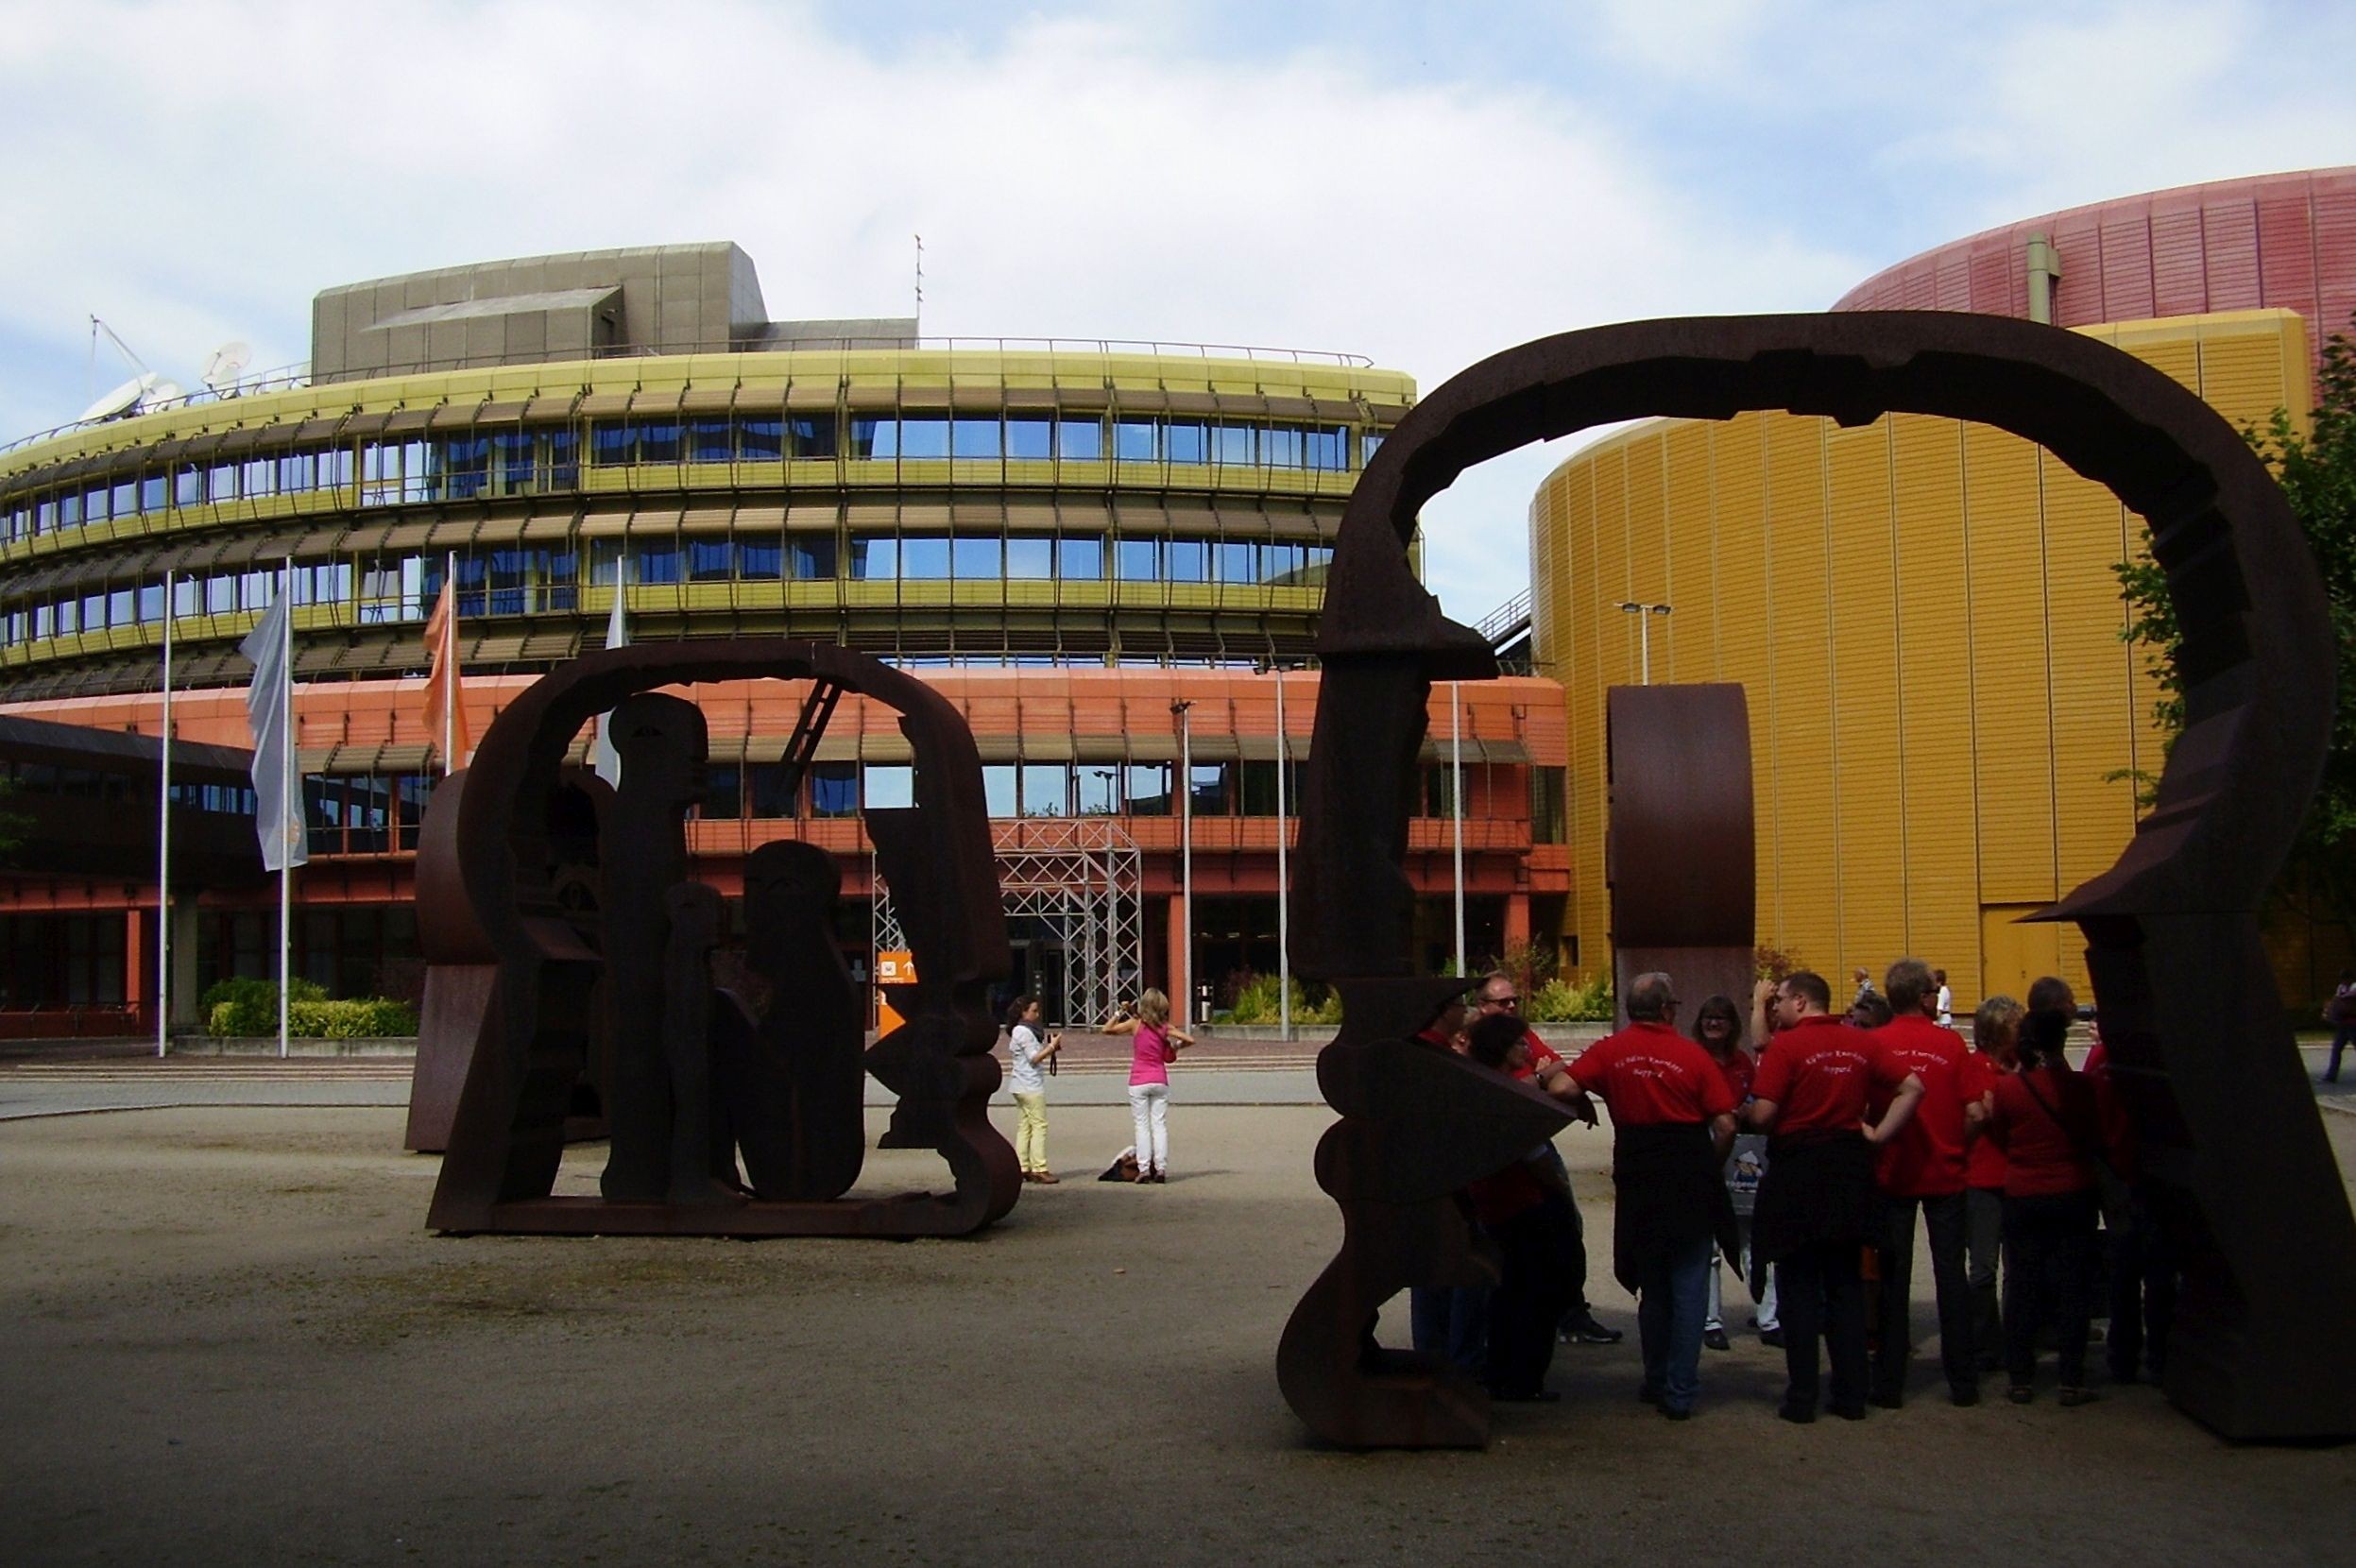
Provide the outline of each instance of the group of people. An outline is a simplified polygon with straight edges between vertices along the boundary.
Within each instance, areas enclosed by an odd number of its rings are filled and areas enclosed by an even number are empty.
[[[1098,1029],[1103,1034],[1132,1036],[1134,1045],[1128,1092],[1135,1130],[1133,1182],[1165,1185],[1169,1167],[1168,1112],[1170,1066],[1195,1037],[1172,1023],[1169,999],[1161,990],[1146,989],[1132,1008],[1124,1008]],[[1026,1184],[1059,1185],[1047,1158],[1046,1077],[1062,1047],[1061,1034],[1043,1031],[1041,999],[1035,995],[1021,995],[1011,1003],[1006,1014],[1010,1091],[1017,1108],[1016,1158]]]
[[[2103,1224],[2109,1228],[2111,1377],[2126,1382],[2163,1366],[2175,1270],[2134,1182],[2134,1147],[2099,1045],[2081,1072],[2063,1054],[2076,1002],[2066,981],[2040,979],[2023,1005],[1998,996],[1980,1004],[1971,1047],[1948,1025],[1953,998],[1942,973],[1904,958],[1838,1014],[1825,980],[1805,970],[1756,986],[1747,1028],[1732,997],[1711,997],[1695,1009],[1691,1039],[1676,1026],[1682,1003],[1668,974],[1639,975],[1627,995],[1628,1026],[1564,1063],[1519,1021],[1510,976],[1484,981],[1476,1015],[1446,1012],[1420,1038],[1549,1093],[1592,1126],[1600,1098],[1614,1126],[1614,1274],[1638,1299],[1644,1399],[1676,1421],[1694,1410],[1703,1346],[1725,1349],[1717,1255],[1734,1261],[1752,1288],[1762,1338],[1784,1348],[1787,1377],[1778,1414],[1797,1423],[1903,1406],[1911,1360],[1910,1302],[1917,1219],[1929,1236],[1944,1379],[1953,1404],[1978,1404],[1982,1372],[2002,1368],[2014,1403],[2033,1400],[2040,1347],[2051,1337],[2064,1406],[2094,1398],[2085,1369]],[[1497,1248],[1501,1279],[1490,1291],[1433,1288],[1413,1293],[1414,1343],[1477,1372],[1498,1400],[1551,1399],[1543,1383],[1557,1341],[1585,1337],[1584,1245],[1560,1158],[1550,1142],[1459,1195],[1469,1218]]]

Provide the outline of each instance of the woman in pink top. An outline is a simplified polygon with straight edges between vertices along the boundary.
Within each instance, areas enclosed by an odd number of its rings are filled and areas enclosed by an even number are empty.
[[[1109,1034],[1132,1034],[1135,1038],[1128,1092],[1133,1114],[1138,1182],[1164,1183],[1167,1175],[1168,1147],[1167,1115],[1169,1064],[1175,1061],[1178,1050],[1194,1043],[1193,1038],[1170,1025],[1170,1001],[1161,990],[1148,988],[1139,997],[1136,1014],[1106,1023],[1101,1031]]]

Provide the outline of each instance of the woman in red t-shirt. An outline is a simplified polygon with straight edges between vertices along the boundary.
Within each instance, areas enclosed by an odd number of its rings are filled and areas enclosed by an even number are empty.
[[[2070,1068],[2063,1050],[2071,1015],[2055,1010],[2029,1014],[2021,1028],[2018,1071],[1996,1078],[1989,1096],[1989,1133],[2006,1152],[2003,1223],[2006,1255],[2005,1342],[2011,1400],[2025,1404],[2031,1398],[2038,1330],[2050,1319],[2057,1339],[2061,1404],[2078,1406],[2095,1397],[2084,1381],[2098,1210],[2096,1160],[2104,1157],[2101,1123],[2092,1084]]]
[[[1967,1059],[1967,1183],[1966,1204],[1967,1279],[1973,1302],[1974,1346],[1981,1372],[1994,1372],[2002,1366],[2002,1321],[1998,1292],[2006,1161],[2004,1148],[1987,1133],[1988,1096],[1997,1079],[2014,1070],[2023,1008],[2015,998],[1998,994],[1983,999],[1972,1018],[1973,1051]]]

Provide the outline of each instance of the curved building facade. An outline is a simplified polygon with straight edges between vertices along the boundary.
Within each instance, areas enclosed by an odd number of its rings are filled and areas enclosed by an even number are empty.
[[[58,432],[0,452],[0,706],[30,717],[155,733],[163,629],[174,637],[177,737],[242,745],[248,661],[235,651],[293,566],[299,745],[317,860],[302,872],[297,967],[342,993],[392,988],[416,951],[407,875],[422,804],[444,762],[423,720],[424,620],[452,570],[473,733],[521,682],[607,637],[618,599],[631,641],[774,634],[840,643],[933,673],[967,711],[1009,844],[1118,841],[1135,856],[1137,981],[1274,966],[1274,677],[1244,673],[1308,659],[1338,517],[1363,460],[1414,399],[1411,379],[1347,356],[1104,343],[920,344],[912,320],[769,321],[744,252],[715,244],[492,263],[330,289],[314,302],[314,362],[301,376]],[[905,788],[905,745],[888,723],[846,703],[809,776],[787,798],[779,758],[798,705],[782,688],[760,683],[699,692],[713,731],[712,794],[693,829],[701,874],[732,895],[742,854],[772,836],[808,836],[838,851],[854,901],[872,895],[858,806]],[[154,889],[0,872],[0,983],[13,1005],[139,1000]],[[1487,929],[1528,928],[1531,733],[1560,748],[1550,688],[1528,681],[1469,705],[1480,808],[1473,878]],[[271,890],[259,884],[176,890],[188,994],[215,976],[275,970]],[[1189,819],[1199,919],[1180,907],[1171,819]],[[1305,752],[1316,677],[1289,678],[1290,758]],[[845,946],[867,946],[869,910],[852,911]],[[1185,728],[1196,775],[1175,778]]]
[[[1565,687],[1569,742],[1567,810],[1575,865],[1603,866],[1605,689],[1637,681],[1647,637],[1652,679],[1740,681],[1750,695],[1756,808],[1760,939],[1835,977],[1912,953],[1948,970],[1959,1000],[2022,991],[2037,974],[2085,979],[2073,930],[2019,921],[2110,864],[2135,829],[2137,775],[2160,767],[2145,655],[2120,638],[2127,617],[2114,571],[2140,548],[2142,520],[2035,445],[1988,427],[1907,415],[1848,430],[1826,418],[1768,412],[1721,421],[1653,420],[1591,444],[1551,473],[1530,504],[1535,668]],[[2029,220],[1902,262],[1842,298],[1839,308],[1957,308],[2030,316],[2032,269],[2045,270],[2052,320],[2107,340],[2177,378],[2239,427],[2309,416],[2316,348],[2356,307],[2356,169],[2193,187]],[[2286,997],[2326,995],[2346,937],[2281,921],[2274,936]],[[1562,937],[1582,969],[1609,963],[1608,892],[1598,876],[1579,876]]]

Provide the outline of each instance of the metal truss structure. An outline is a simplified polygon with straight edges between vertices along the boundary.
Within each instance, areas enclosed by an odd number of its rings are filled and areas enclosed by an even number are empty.
[[[1109,817],[998,819],[991,826],[1003,907],[1018,949],[1030,936],[1029,988],[1040,994],[1050,1021],[1086,1023],[1110,1017],[1117,1004],[1133,999],[1143,980],[1144,909],[1141,895],[1141,853],[1133,840]],[[874,879],[872,939],[876,951],[903,950],[906,946],[888,885],[879,870]],[[1061,956],[1048,963],[1043,948]]]

